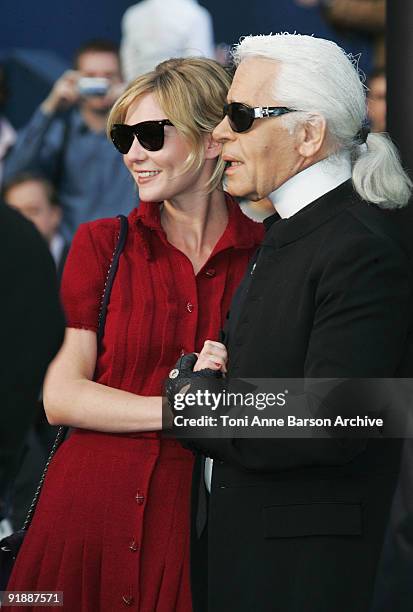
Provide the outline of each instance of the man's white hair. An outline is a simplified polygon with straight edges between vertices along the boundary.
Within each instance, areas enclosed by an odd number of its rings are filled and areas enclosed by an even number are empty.
[[[260,57],[279,62],[279,70],[274,78],[274,97],[279,105],[299,110],[304,113],[291,113],[280,118],[291,130],[299,123],[317,115],[324,116],[333,151],[346,150],[350,151],[353,164],[352,176],[354,188],[362,199],[374,203],[383,208],[397,208],[407,205],[413,184],[402,168],[397,150],[387,134],[372,133],[368,135],[367,146],[360,143],[360,131],[367,120],[365,88],[360,77],[356,60],[347,54],[334,42],[306,35],[283,33],[245,37],[233,50],[235,65],[251,57]]]

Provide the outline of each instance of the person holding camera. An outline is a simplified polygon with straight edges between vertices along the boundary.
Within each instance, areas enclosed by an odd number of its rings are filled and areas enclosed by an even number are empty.
[[[5,180],[9,179],[23,171],[40,171],[55,185],[62,205],[61,233],[68,242],[80,224],[95,219],[129,212],[136,204],[137,195],[133,180],[105,134],[106,122],[110,108],[123,89],[118,49],[112,42],[104,40],[94,40],[84,44],[75,54],[74,69],[66,71],[55,83],[52,89],[26,127],[20,131],[14,148],[8,156],[5,166]]]

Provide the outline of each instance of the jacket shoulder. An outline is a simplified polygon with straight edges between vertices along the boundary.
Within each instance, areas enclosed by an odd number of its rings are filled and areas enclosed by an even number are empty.
[[[405,260],[409,258],[407,246],[402,234],[398,210],[384,210],[369,202],[363,201],[354,194],[351,202],[330,224],[329,232],[324,243],[328,250],[350,249],[354,246],[378,249],[380,251],[385,251]]]
[[[358,199],[354,205],[347,210],[355,225],[360,225],[360,229],[363,229],[365,233],[375,237],[378,241],[382,241],[387,244],[388,248],[398,250],[406,256],[408,256],[408,245],[406,244],[402,230],[403,217],[399,209],[389,210],[382,209],[373,203],[368,202]]]

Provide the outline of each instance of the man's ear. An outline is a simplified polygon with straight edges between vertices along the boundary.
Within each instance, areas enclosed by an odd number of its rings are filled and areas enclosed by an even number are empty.
[[[325,118],[320,115],[314,115],[301,124],[299,129],[298,140],[298,152],[304,157],[309,158],[317,155],[322,148],[326,140],[327,126]]]
[[[221,153],[222,149],[222,144],[213,139],[212,134],[206,134],[204,138],[205,154],[205,159],[214,159],[218,157]]]

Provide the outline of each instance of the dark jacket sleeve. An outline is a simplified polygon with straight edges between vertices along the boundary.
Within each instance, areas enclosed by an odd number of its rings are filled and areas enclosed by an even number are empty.
[[[0,202],[0,249],[2,265],[1,283],[2,287],[2,298],[0,303],[1,321],[0,339],[2,350],[0,369],[1,416],[0,421],[0,498],[7,479],[11,477],[26,434],[35,416],[34,406],[38,398],[46,368],[58,350],[63,339],[64,319],[58,296],[55,266],[45,242],[32,224],[15,211]]]
[[[294,411],[314,416],[337,416],[346,411],[350,403],[343,401],[343,390],[353,401],[352,412],[361,414],[377,411],[375,387],[370,396],[365,387],[365,378],[395,377],[406,351],[412,311],[412,291],[410,262],[398,246],[389,239],[369,232],[363,232],[352,239],[332,242],[315,263],[317,281],[315,293],[315,311],[312,328],[309,338],[304,370],[306,379],[337,378],[339,384],[326,396],[321,398],[309,393],[302,394],[290,408]],[[321,439],[235,439],[214,439],[210,438],[191,440],[192,448],[212,457],[226,461],[240,467],[253,470],[283,470],[301,466],[341,465],[350,461],[364,449],[366,440],[362,438],[342,438],[334,434]],[[342,379],[350,379],[350,387],[342,387]],[[362,377],[363,388],[360,394],[357,384]],[[244,347],[254,353],[256,347]]]

